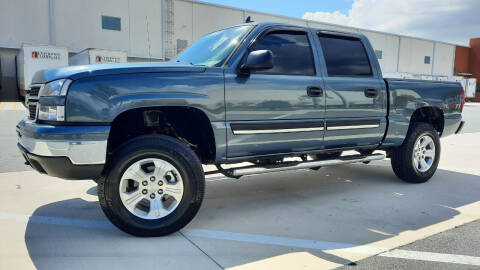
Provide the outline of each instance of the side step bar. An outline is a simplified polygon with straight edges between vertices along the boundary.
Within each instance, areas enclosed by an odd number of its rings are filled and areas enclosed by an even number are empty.
[[[273,172],[311,168],[327,166],[345,164],[361,162],[367,162],[375,160],[381,160],[387,157],[383,154],[374,154],[370,155],[356,155],[346,156],[335,159],[312,161],[298,162],[294,161],[276,165],[256,166],[249,166],[237,168],[226,169],[222,169],[219,171],[227,176],[237,178],[247,175],[258,174]]]

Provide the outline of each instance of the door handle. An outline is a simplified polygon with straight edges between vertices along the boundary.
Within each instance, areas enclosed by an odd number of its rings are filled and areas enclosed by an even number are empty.
[[[307,95],[311,97],[322,97],[323,95],[323,89],[321,87],[315,86],[308,86],[307,89]]]
[[[364,91],[365,96],[369,98],[374,98],[378,96],[378,90],[374,88],[366,88]]]

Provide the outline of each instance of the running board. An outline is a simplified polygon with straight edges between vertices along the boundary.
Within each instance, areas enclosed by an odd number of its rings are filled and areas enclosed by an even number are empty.
[[[375,160],[381,160],[387,157],[383,154],[374,154],[370,155],[356,155],[346,156],[334,159],[313,161],[297,162],[288,162],[281,164],[276,165],[256,166],[249,166],[237,168],[227,169],[223,169],[227,172],[228,176],[236,178],[246,175],[259,174],[273,172],[277,172],[281,171],[303,169],[312,168],[335,165],[346,164],[361,162],[367,162]]]

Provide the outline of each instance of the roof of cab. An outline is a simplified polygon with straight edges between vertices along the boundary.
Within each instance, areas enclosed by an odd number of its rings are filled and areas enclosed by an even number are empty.
[[[246,25],[253,25],[261,27],[278,26],[284,26],[300,28],[309,29],[323,32],[328,33],[330,33],[334,34],[334,33],[356,37],[360,38],[365,37],[365,35],[361,33],[345,31],[333,30],[332,29],[318,28],[307,26],[298,25],[286,23],[274,22],[248,22],[250,23],[245,23],[237,25],[235,26]]]

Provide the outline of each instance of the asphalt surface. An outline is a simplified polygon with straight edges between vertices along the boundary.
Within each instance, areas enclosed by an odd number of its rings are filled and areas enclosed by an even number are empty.
[[[21,107],[19,105],[17,110],[6,110],[0,111],[0,173],[4,172],[23,171],[27,170],[31,170],[31,168],[22,162],[23,158],[17,148],[16,127],[15,129],[17,123],[26,116],[26,111]]]
[[[443,232],[422,240],[417,241],[411,244],[400,247],[398,249],[421,252],[428,252],[444,254],[450,254],[480,257],[480,233],[480,221],[476,221],[457,228]],[[470,265],[454,263],[438,262],[411,259],[411,260],[378,256],[375,256],[356,262],[354,266],[345,266],[340,269],[403,269],[407,270],[416,269],[480,269],[479,265]]]
[[[480,170],[478,154],[480,147],[480,105],[467,104],[463,113],[467,123],[463,134],[442,139],[442,157],[438,171],[430,182],[418,185],[406,184],[395,177],[390,168],[389,160],[324,168],[318,171],[302,170],[252,176],[234,180],[216,176],[207,179],[206,198],[196,218],[181,232],[159,238],[138,238],[127,235],[112,226],[100,209],[96,195],[96,184],[92,181],[67,181],[39,174],[25,166],[16,146],[15,125],[26,113],[18,110],[0,111],[0,248],[0,269],[120,269],[131,268],[154,269],[324,269],[340,267],[355,269],[480,269],[480,220]]]
[[[467,122],[462,132],[465,133],[469,133],[480,132],[480,103],[466,103],[464,109],[464,111],[462,115],[463,120]]]

